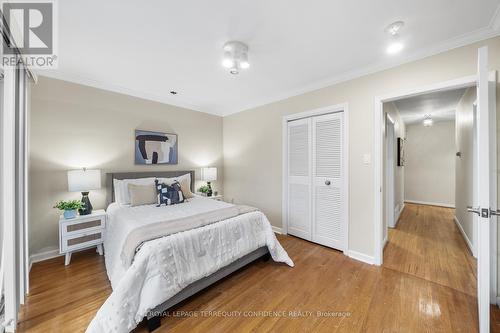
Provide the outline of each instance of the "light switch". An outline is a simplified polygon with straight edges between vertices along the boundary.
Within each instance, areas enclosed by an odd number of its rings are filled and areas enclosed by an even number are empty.
[[[369,154],[364,154],[363,157],[363,162],[366,166],[367,165],[371,164],[371,155]]]

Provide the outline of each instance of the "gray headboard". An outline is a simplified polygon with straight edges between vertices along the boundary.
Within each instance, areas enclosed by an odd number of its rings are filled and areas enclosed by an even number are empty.
[[[151,177],[166,178],[176,177],[184,175],[190,172],[191,176],[191,183],[190,185],[192,193],[196,191],[194,190],[195,184],[195,171],[191,170],[187,170],[185,171],[172,171],[132,172],[108,173],[106,175],[106,191],[107,189],[106,198],[106,204],[108,205],[114,201],[114,190],[113,179],[119,179],[117,180],[126,179],[131,179]]]

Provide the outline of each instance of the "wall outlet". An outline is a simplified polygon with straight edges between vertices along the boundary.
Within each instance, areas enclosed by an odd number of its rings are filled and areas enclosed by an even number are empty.
[[[363,162],[366,166],[367,165],[371,164],[371,154],[364,154],[363,157]]]

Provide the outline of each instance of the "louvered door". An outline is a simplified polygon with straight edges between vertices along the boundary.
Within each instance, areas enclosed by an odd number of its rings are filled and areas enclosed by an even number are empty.
[[[292,121],[288,123],[288,207],[288,233],[311,241],[312,232],[311,221],[312,213],[311,200],[312,202],[311,189],[311,165],[312,151],[311,128],[311,118]]]
[[[345,192],[343,187],[344,176],[343,163],[344,159],[343,142],[344,137],[343,132],[343,112],[339,112],[315,117],[312,118],[312,200],[313,204],[312,229],[312,241],[327,246],[341,250],[345,250],[346,238],[346,224],[344,220],[344,200]]]

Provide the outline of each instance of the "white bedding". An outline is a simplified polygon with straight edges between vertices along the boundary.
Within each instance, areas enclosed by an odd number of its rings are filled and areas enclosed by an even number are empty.
[[[127,268],[120,258],[121,249],[128,233],[135,228],[151,223],[184,217],[232,205],[227,203],[200,197],[195,197],[184,203],[176,205],[157,207],[153,205],[131,207],[113,203],[108,208],[107,230],[104,241],[106,269],[114,291],[103,305],[87,329],[87,332],[130,332],[143,318],[147,312],[168,299],[190,284],[213,273],[249,253],[263,246],[267,246],[274,260],[293,266],[292,261],[276,239],[269,222],[263,213],[257,211],[202,227],[145,242],[137,253],[131,266]]]

